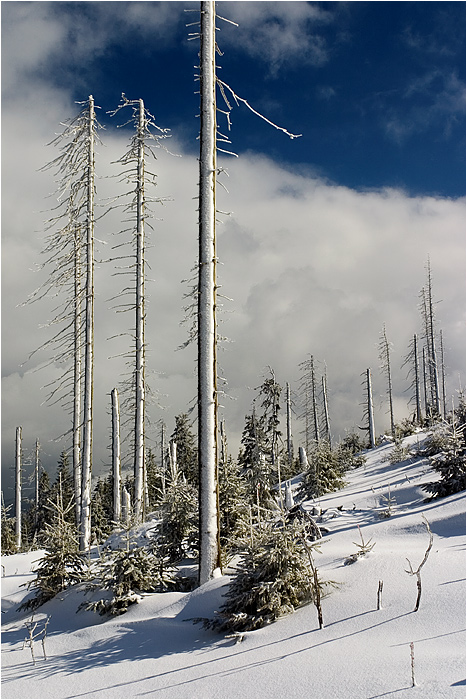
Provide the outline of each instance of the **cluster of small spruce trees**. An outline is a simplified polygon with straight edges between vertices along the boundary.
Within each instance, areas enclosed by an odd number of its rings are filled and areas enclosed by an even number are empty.
[[[345,486],[345,472],[364,463],[362,452],[366,446],[353,432],[334,448],[326,439],[315,443],[305,459],[288,461],[273,414],[257,416],[254,410],[246,419],[238,461],[231,459],[224,442],[219,467],[219,507],[221,547],[224,567],[235,559],[235,568],[225,602],[213,620],[203,620],[205,626],[235,633],[260,627],[306,603],[318,603],[332,582],[321,581],[314,563],[314,553],[320,543],[304,521],[287,516],[285,493],[276,485],[301,472],[300,501],[313,499]],[[44,470],[40,478],[39,503],[30,505],[23,520],[25,549],[45,549],[35,569],[36,577],[29,585],[33,593],[21,607],[34,610],[70,586],[82,583],[88,590],[101,592],[103,597],[84,602],[83,606],[102,614],[121,614],[140,599],[140,593],[170,590],[187,590],[192,584],[178,574],[178,565],[186,558],[196,558],[198,542],[198,470],[195,438],[186,414],[178,415],[172,439],[177,440],[177,465],[164,475],[151,449],[147,454],[147,500],[153,528],[143,547],[133,539],[131,518],[124,523],[112,523],[112,483],[110,477],[98,480],[94,488],[92,506],[92,533],[100,555],[97,560],[91,560],[88,553],[79,552],[74,516],[72,476],[67,454],[62,452],[53,484]],[[440,474],[440,478],[425,486],[432,497],[441,497],[465,489],[465,403],[463,399],[447,421],[440,421],[434,426],[424,449],[434,470]],[[15,551],[14,524],[6,508],[2,506],[2,547],[4,555]],[[114,530],[121,530],[124,545],[115,551],[106,546],[107,539]],[[132,494],[132,477],[125,481],[125,489]]]

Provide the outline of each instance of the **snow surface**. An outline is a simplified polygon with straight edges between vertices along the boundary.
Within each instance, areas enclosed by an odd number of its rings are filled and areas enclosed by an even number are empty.
[[[322,578],[339,582],[340,587],[323,600],[324,629],[318,629],[316,609],[310,604],[262,629],[246,633],[241,642],[202,629],[189,618],[210,616],[221,605],[229,577],[219,576],[190,593],[147,594],[123,616],[106,620],[92,612],[76,611],[85,594],[79,586],[68,590],[38,609],[33,619],[42,620],[50,616],[46,646],[47,660],[43,659],[40,641],[34,646],[37,662],[34,667],[29,648],[22,648],[26,633],[24,622],[32,616],[15,610],[28,593],[19,586],[31,578],[31,563],[40,557],[40,551],[3,557],[2,600],[2,698],[17,698],[465,698],[465,492],[427,503],[421,485],[436,478],[424,458],[414,457],[395,465],[389,465],[390,442],[368,452],[366,465],[348,472],[346,488],[321,498],[315,505],[323,508],[322,525],[329,529],[316,560]],[[421,563],[430,540],[421,514],[427,517],[434,535],[433,548],[421,572],[422,594],[419,611],[413,612],[417,595],[416,578],[407,574],[407,557],[415,568]],[[358,548],[352,543],[360,541],[358,524],[365,540],[376,543],[372,551],[349,566],[343,563]],[[382,518],[389,486],[396,503],[390,518]],[[416,686],[412,686],[410,643],[414,643]],[[376,610],[378,581],[383,580],[382,609]],[[423,434],[404,439],[407,446],[424,438]]]

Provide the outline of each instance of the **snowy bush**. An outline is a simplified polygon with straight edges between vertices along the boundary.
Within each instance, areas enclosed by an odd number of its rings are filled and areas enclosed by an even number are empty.
[[[168,487],[160,506],[161,522],[158,540],[158,549],[163,557],[167,557],[171,563],[176,563],[186,557],[190,550],[197,548],[198,536],[198,503],[196,489],[182,479],[178,479]]]
[[[316,444],[308,457],[308,468],[304,474],[301,486],[298,494],[301,499],[311,499],[342,488],[345,484],[343,477],[345,472],[345,462],[338,450],[333,450],[327,441],[323,440]]]
[[[254,530],[237,567],[237,572],[226,594],[227,602],[222,606],[214,619],[198,619],[194,622],[202,622],[205,627],[220,631],[239,632],[258,629],[272,622],[281,616],[291,613],[298,607],[310,602],[316,602],[315,580],[318,580],[318,597],[326,584],[314,577],[315,572],[310,559],[310,549],[317,549],[317,545],[306,541],[302,527],[296,523],[271,522],[263,524]]]
[[[394,446],[390,452],[388,456],[390,464],[394,465],[403,461],[410,455],[410,451],[407,447],[403,446],[401,439],[395,439]]]
[[[424,486],[425,490],[432,494],[432,497],[444,497],[465,490],[466,486],[466,447],[465,434],[460,430],[454,429],[451,433],[444,438],[442,449],[439,453],[430,458],[430,466],[441,475],[440,480],[428,484]]]
[[[67,520],[67,516],[74,507],[73,500],[64,508],[61,492],[52,506],[54,517],[52,524],[47,523],[45,527],[45,543],[46,551],[43,557],[38,560],[38,566],[34,571],[36,577],[27,584],[27,589],[33,588],[36,592],[34,597],[24,602],[17,610],[30,609],[34,610],[68,587],[81,582],[87,578],[87,567],[84,554],[78,551],[78,535],[74,526]]]
[[[146,551],[143,547],[128,550],[120,550],[108,556],[101,561],[97,574],[97,581],[93,586],[113,593],[111,599],[104,599],[81,604],[85,609],[95,611],[100,614],[119,615],[125,613],[130,605],[137,603],[140,599],[140,593],[166,590],[174,583],[173,574],[167,562]]]

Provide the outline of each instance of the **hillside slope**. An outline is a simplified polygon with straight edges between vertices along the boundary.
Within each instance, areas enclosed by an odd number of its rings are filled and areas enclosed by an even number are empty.
[[[221,604],[229,579],[225,575],[190,593],[149,594],[122,616],[107,621],[91,612],[75,613],[84,593],[72,588],[37,610],[35,621],[50,616],[46,645],[48,660],[43,659],[39,641],[36,645],[37,664],[33,666],[29,649],[22,647],[26,632],[24,622],[32,616],[15,612],[26,591],[17,587],[29,578],[31,563],[40,552],[3,557],[2,600],[3,621],[2,650],[2,697],[9,698],[465,698],[465,492],[427,503],[421,486],[435,477],[425,459],[415,457],[394,465],[389,464],[390,443],[368,452],[366,465],[348,473],[346,488],[321,498],[322,523],[329,531],[315,560],[322,578],[337,581],[340,587],[323,600],[324,629],[319,630],[314,606],[305,607],[267,627],[245,635],[242,643],[202,630],[188,619],[211,615]],[[417,594],[416,579],[406,573],[407,557],[416,569],[423,559],[429,539],[422,515],[427,518],[434,536],[433,548],[422,570],[422,597],[419,611],[413,612]],[[373,540],[374,550],[351,565],[344,564],[360,540],[358,525],[365,541]],[[388,489],[396,502],[390,517],[380,517],[387,506]],[[414,643],[416,687],[412,687],[410,643]],[[378,582],[383,581],[382,608],[376,610]],[[407,446],[424,438],[423,434],[405,439]]]

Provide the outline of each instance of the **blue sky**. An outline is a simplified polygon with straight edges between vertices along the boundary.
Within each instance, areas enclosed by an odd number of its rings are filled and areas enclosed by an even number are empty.
[[[387,428],[384,378],[379,374],[378,339],[384,323],[393,346],[396,418],[408,415],[406,370],[400,368],[413,334],[421,330],[417,296],[425,281],[425,264],[430,254],[438,322],[445,341],[449,397],[455,397],[465,378],[465,2],[218,2],[218,14],[239,24],[238,28],[219,19],[219,76],[266,118],[302,137],[291,140],[240,105],[232,110],[231,149],[240,156],[221,158],[228,194],[219,188],[220,209],[231,212],[218,227],[221,284],[227,297],[222,332],[231,339],[221,354],[221,365],[230,386],[224,409],[232,453],[236,455],[245,416],[267,366],[273,367],[279,382],[298,389],[299,363],[312,353],[321,373],[326,365],[332,428],[336,439],[361,422],[361,373],[372,367],[380,433]],[[197,136],[199,125],[196,71],[198,40],[188,41],[188,23],[197,21],[198,2],[2,2],[2,73],[3,181],[2,286],[3,466],[8,471],[13,463],[15,426],[22,424],[26,454],[38,436],[44,446],[43,462],[52,467],[68,440],[56,444],[52,439],[69,429],[69,418],[62,408],[45,406],[42,386],[58,375],[57,366],[35,371],[47,358],[39,354],[28,365],[21,364],[47,336],[53,300],[25,307],[19,306],[38,285],[47,271],[33,272],[42,255],[44,223],[55,186],[52,173],[38,171],[57,154],[47,145],[61,129],[60,123],[77,112],[77,103],[93,93],[105,128],[96,158],[98,201],[115,194],[116,161],[125,151],[130,134],[105,113],[118,105],[122,91],[131,99],[142,97],[160,126],[171,129],[170,149],[181,158],[161,152],[154,167],[158,175],[157,195],[173,200],[154,211],[157,218],[148,253],[152,280],[148,285],[148,363],[156,400],[149,410],[153,426],[162,418],[172,432],[175,415],[187,410],[197,392],[193,348],[176,352],[188,335],[182,321],[187,279],[197,256]],[[99,263],[96,275],[96,353],[95,474],[106,470],[109,462],[108,396],[123,374],[116,355],[127,348],[108,340],[132,322],[113,313],[107,300],[117,292],[111,264]],[[103,261],[121,224],[116,211],[98,223],[97,258]],[[300,441],[300,422],[295,418],[296,447]],[[156,446],[156,429],[151,427],[150,446]]]
[[[465,79],[465,2],[259,2],[218,2],[218,13],[239,22],[238,28],[219,20],[218,45],[225,54],[218,58],[220,77],[258,109],[302,138],[298,144],[273,134],[243,106],[234,110],[232,135],[236,151],[259,150],[282,162],[314,169],[334,182],[352,187],[405,187],[410,193],[461,197],[465,191],[464,83]],[[132,3],[149,13],[149,6],[172,5],[164,16],[164,27],[152,34],[153,25],[141,35],[136,26],[125,22],[125,3],[56,2],[52,11],[55,21],[66,23],[69,53],[60,46],[39,69],[39,73],[49,70],[49,79],[58,86],[69,89],[76,101],[91,92],[104,110],[113,108],[123,90],[129,96],[142,96],[159,121],[195,152],[197,100],[193,80],[197,41],[187,41],[187,35],[196,28],[185,26],[196,14],[183,11],[197,8],[197,3]],[[92,48],[87,56],[75,57],[85,30]],[[106,40],[102,39],[103,25],[110,24]],[[246,12],[247,5],[257,6],[257,11]]]

